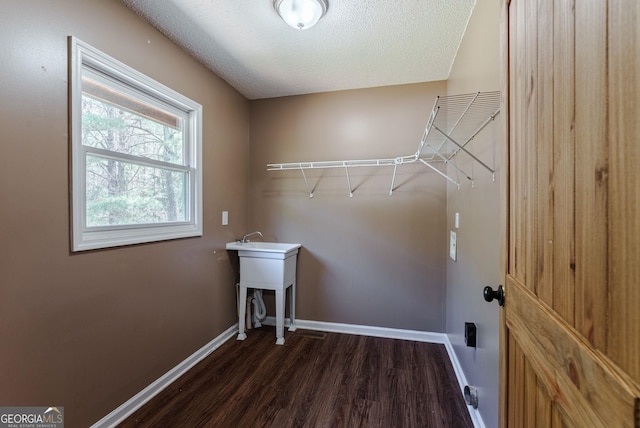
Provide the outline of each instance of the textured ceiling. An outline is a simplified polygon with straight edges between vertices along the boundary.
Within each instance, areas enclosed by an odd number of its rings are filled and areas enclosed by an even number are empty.
[[[274,9],[272,0],[120,0],[126,5],[203,63],[249,99],[255,99],[340,90],[442,80],[447,79],[476,0],[328,0],[328,11],[315,27],[302,31],[293,29],[283,22]]]

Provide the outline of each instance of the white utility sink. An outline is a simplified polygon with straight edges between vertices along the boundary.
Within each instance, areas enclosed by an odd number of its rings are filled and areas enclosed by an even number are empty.
[[[275,290],[276,310],[276,344],[284,345],[284,312],[287,288],[290,288],[290,322],[289,331],[295,331],[295,296],[297,253],[302,244],[263,242],[231,242],[226,244],[226,250],[238,251],[240,267],[239,327],[238,340],[246,339],[245,326],[247,288]]]

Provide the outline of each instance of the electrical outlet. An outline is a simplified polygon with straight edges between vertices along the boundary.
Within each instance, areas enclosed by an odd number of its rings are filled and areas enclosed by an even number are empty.
[[[222,211],[222,225],[228,225],[228,211]]]

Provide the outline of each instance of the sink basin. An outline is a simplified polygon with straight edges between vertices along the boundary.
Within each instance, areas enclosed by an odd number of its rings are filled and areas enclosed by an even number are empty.
[[[293,255],[297,254],[301,244],[289,243],[261,242],[251,242],[243,243],[235,241],[226,244],[226,250],[237,250],[240,257],[252,257],[269,258],[286,259]]]

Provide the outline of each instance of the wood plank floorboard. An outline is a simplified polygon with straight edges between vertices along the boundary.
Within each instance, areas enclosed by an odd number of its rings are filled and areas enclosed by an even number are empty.
[[[285,333],[285,346],[276,346],[273,326],[249,331],[246,341],[230,340],[194,367],[121,423],[118,427],[279,427],[350,427],[447,427],[464,428],[473,426],[444,345],[334,333],[317,333],[301,330]]]

